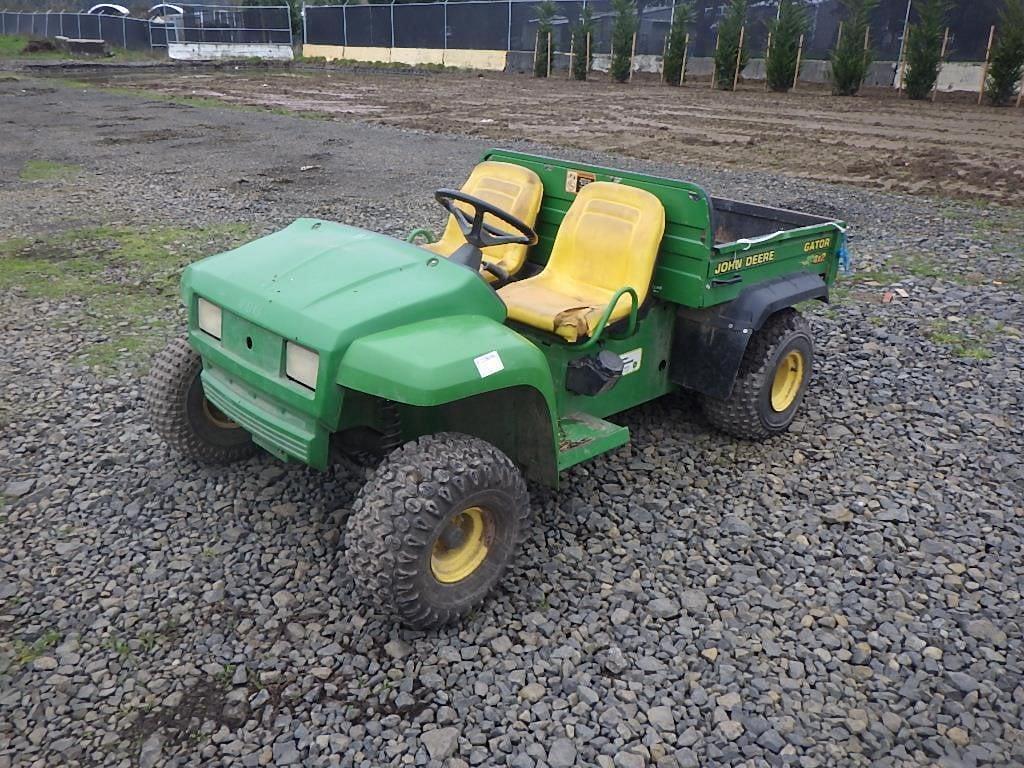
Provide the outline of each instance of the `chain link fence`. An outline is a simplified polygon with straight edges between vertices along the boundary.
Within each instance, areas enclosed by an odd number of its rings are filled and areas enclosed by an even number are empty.
[[[54,12],[33,13],[0,11],[0,35],[19,35],[36,38],[54,38],[59,36],[77,39],[103,40],[109,45],[132,50],[145,50],[153,47],[150,31],[151,24],[149,20],[118,16],[80,13]]]
[[[466,0],[449,2],[318,5],[304,7],[304,42],[323,45],[533,52],[537,33],[537,0]],[[977,61],[983,58],[990,25],[997,23],[1001,0],[976,0],[970,4],[958,3],[949,13],[950,41],[948,61]],[[594,22],[592,53],[610,53],[614,16],[611,0],[555,0],[557,12],[553,22],[552,43],[555,51],[569,51],[571,31],[584,7],[590,9]],[[871,16],[870,42],[876,61],[897,61],[907,18],[914,22],[913,0],[881,0]],[[836,41],[843,10],[840,0],[813,0],[806,5],[810,29],[805,39],[804,58],[825,60]],[[662,55],[675,10],[675,3],[664,0],[638,2],[637,55]],[[695,19],[690,28],[690,56],[712,57],[719,25],[728,7],[724,0],[700,0],[694,4]],[[768,24],[775,18],[779,4],[774,0],[750,3],[744,40],[753,58],[762,55],[767,41]]]
[[[0,35],[18,35],[36,38],[66,37],[76,39],[104,40],[110,46],[132,50],[143,50],[166,47],[168,43],[214,43],[257,44],[270,43],[291,45],[293,41],[289,6],[186,5],[176,4],[181,13],[168,13],[151,19],[99,14],[52,12],[41,13],[0,11]]]
[[[292,44],[290,9],[287,5],[274,6],[210,5],[182,5],[183,13],[166,17],[165,28],[168,42],[181,43]]]
[[[397,48],[493,50],[527,53],[534,51],[538,26],[535,0],[468,0],[460,1],[304,6],[304,42],[312,44]],[[151,19],[64,12],[0,12],[0,34],[48,38],[57,36],[105,40],[109,45],[134,50],[164,47],[169,42],[196,43],[292,43],[289,6],[177,5],[183,11]],[[950,34],[947,61],[978,61],[983,59],[989,30],[997,22],[1001,0],[975,0],[954,5],[948,15]],[[594,21],[592,53],[609,54],[614,16],[611,0],[557,0],[552,39],[555,51],[568,52],[572,30],[584,8],[589,8]],[[898,60],[905,23],[916,19],[912,0],[882,0],[871,15],[870,42],[876,61]],[[840,0],[812,0],[807,7],[810,28],[805,40],[804,59],[826,59],[837,38],[842,11]],[[637,55],[662,55],[676,5],[669,0],[638,1]],[[724,0],[699,0],[694,4],[695,20],[690,27],[690,57],[713,56],[718,28],[727,6]],[[777,1],[765,0],[749,6],[745,38],[751,57],[763,56],[769,23],[776,15]]]

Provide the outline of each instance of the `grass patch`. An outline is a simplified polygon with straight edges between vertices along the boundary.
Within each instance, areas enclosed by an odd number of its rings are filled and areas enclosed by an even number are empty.
[[[44,160],[30,160],[24,166],[19,174],[19,178],[23,181],[52,181],[72,178],[81,172],[81,167],[77,165],[60,163]]]
[[[873,282],[883,286],[897,282],[904,276],[897,272],[886,269],[879,269],[875,270],[858,270],[851,275],[841,279],[852,284],[860,284]]]
[[[65,58],[65,54],[58,50],[52,51],[42,51],[31,53],[23,53],[24,48],[29,43],[30,37],[23,35],[0,35],[0,58],[53,59]]]
[[[56,630],[52,629],[45,632],[32,643],[26,643],[18,638],[13,641],[14,659],[14,664],[18,666],[27,665],[43,655],[50,649],[56,646],[61,641],[61,634]]]
[[[122,638],[116,635],[111,635],[102,641],[100,646],[115,653],[122,661],[126,661],[132,658],[131,648],[128,642]]]
[[[996,336],[1002,329],[1000,324],[995,327],[986,326],[982,318],[972,317],[956,322],[948,319],[932,321],[926,328],[925,335],[931,342],[948,347],[955,356],[967,359],[980,360],[991,359],[994,355],[990,347]]]
[[[24,49],[31,39],[43,39],[24,35],[0,35],[0,59],[51,60],[61,60],[126,61],[152,59],[164,59],[163,55],[111,46],[107,56],[94,56],[72,53],[63,49],[40,51],[25,53]],[[51,32],[56,30],[51,25]],[[50,24],[56,24],[56,19]]]
[[[217,684],[224,689],[231,687],[232,679],[236,670],[236,665],[227,663],[216,677]]]
[[[175,304],[180,270],[191,261],[234,247],[252,236],[250,226],[233,224],[191,229],[176,227],[136,228],[112,226],[81,228],[41,238],[0,241],[0,293],[16,292],[30,299],[63,300],[80,306],[80,312],[71,312],[64,323],[81,329],[89,340],[77,358],[88,366],[113,368],[123,360],[137,362],[155,349],[169,320],[167,310]]]
[[[959,276],[945,270],[921,253],[904,252],[893,256],[889,260],[889,264],[897,268],[903,274],[921,278],[930,278],[950,280],[955,282],[960,280]]]

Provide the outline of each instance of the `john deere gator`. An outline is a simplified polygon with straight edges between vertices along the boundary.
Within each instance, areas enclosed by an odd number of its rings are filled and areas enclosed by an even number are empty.
[[[240,461],[260,451],[324,470],[339,450],[377,457],[378,464],[353,504],[344,538],[349,570],[366,599],[411,627],[431,627],[452,622],[478,605],[508,569],[531,516],[526,480],[556,488],[563,470],[625,445],[630,435],[615,414],[684,389],[699,395],[710,424],[740,439],[759,440],[783,433],[795,418],[810,380],[814,357],[811,331],[795,306],[809,300],[827,301],[844,244],[845,223],[813,215],[712,197],[698,184],[496,149],[485,154],[461,190],[439,189],[434,197],[450,214],[441,237],[417,229],[407,241],[321,219],[301,219],[273,234],[193,264],[182,274],[181,295],[188,312],[188,337],[175,339],[156,359],[147,385],[154,428],[178,454],[204,464]]]

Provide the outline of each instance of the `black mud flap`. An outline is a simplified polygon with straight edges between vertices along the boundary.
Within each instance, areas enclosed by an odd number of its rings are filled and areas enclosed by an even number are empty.
[[[671,379],[675,384],[703,394],[722,399],[730,395],[749,340],[771,315],[780,310],[811,299],[828,301],[828,288],[819,274],[799,273],[757,284],[743,291],[731,302],[705,309],[693,309],[682,307],[678,309],[672,351]]]

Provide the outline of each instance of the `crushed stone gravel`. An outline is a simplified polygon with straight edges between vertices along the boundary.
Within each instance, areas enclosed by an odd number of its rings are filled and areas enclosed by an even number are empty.
[[[228,468],[195,467],[170,455],[148,426],[138,369],[125,358],[112,368],[84,368],[74,354],[98,339],[75,296],[0,295],[0,713],[0,766],[571,766],[1003,766],[1024,764],[1024,709],[1022,339],[1024,316],[1020,212],[812,183],[782,175],[694,168],[650,164],[548,148],[547,152],[694,179],[716,194],[839,216],[848,221],[858,274],[844,281],[833,305],[808,308],[819,360],[801,416],[787,435],[763,444],[743,443],[712,432],[688,397],[669,398],[625,413],[632,444],[568,472],[560,494],[531,488],[536,521],[515,570],[484,608],[463,625],[428,634],[399,630],[355,598],[338,537],[366,470],[341,464],[322,474],[261,456]],[[198,108],[24,80],[0,83],[0,241],[98,224],[204,226],[242,221],[266,232],[302,215],[324,217],[393,234],[443,221],[430,191],[461,182],[485,145],[472,139],[228,109]],[[21,165],[34,157],[81,166],[76,176],[45,182],[20,180]],[[180,311],[162,298],[151,311],[168,336],[180,331]]]

